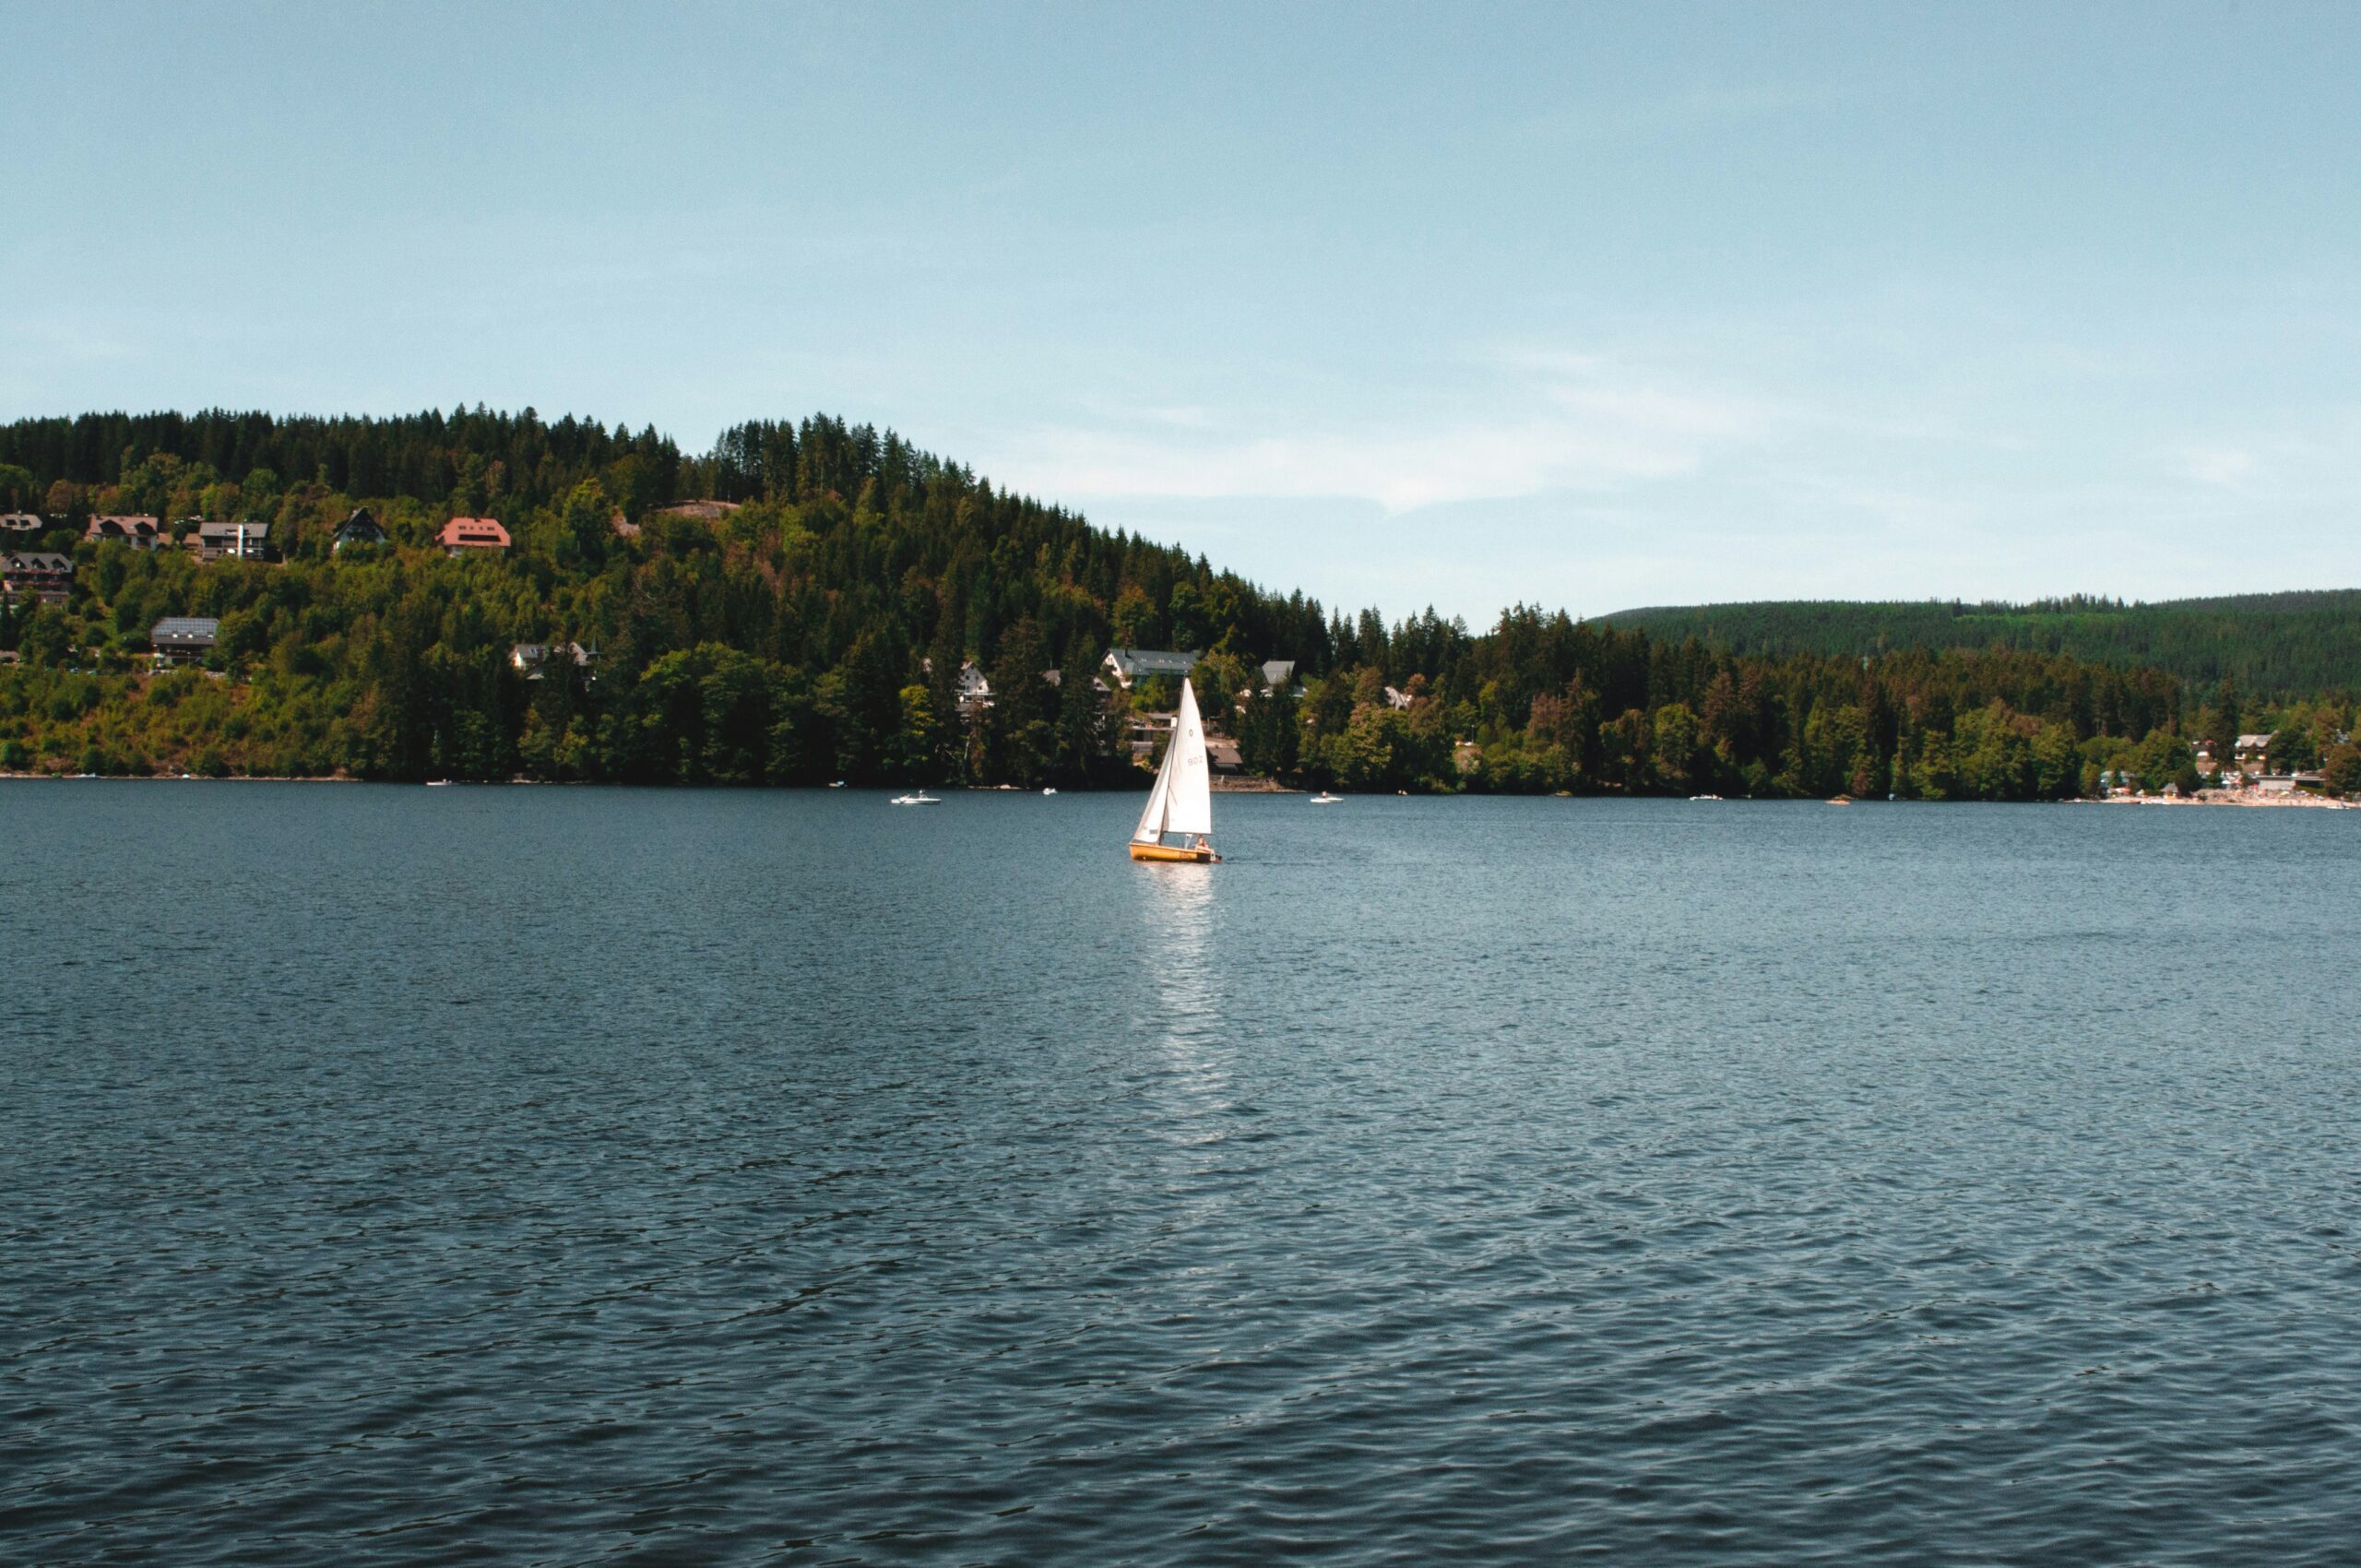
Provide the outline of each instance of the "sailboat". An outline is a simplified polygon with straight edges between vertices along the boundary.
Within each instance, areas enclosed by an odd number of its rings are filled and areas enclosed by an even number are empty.
[[[1219,861],[1209,841],[1212,829],[1210,778],[1202,720],[1191,682],[1184,676],[1174,728],[1147,804],[1131,838],[1129,851],[1132,860],[1209,863]],[[1166,841],[1177,837],[1180,845]]]

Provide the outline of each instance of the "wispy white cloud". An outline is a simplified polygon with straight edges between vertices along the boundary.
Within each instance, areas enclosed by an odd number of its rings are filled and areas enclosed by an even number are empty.
[[[1489,412],[1399,416],[1376,428],[1290,430],[1254,435],[1224,429],[1201,409],[1180,420],[1162,410],[1124,428],[1067,424],[1042,427],[1018,437],[997,468],[1041,493],[1091,499],[1189,498],[1347,499],[1373,502],[1393,514],[1446,503],[1517,498],[1552,491],[1602,491],[1691,473],[1720,453],[1760,437],[1776,419],[1778,411],[1749,399],[1669,382],[1599,356],[1522,350],[1487,355],[1489,386],[1479,395]]]
[[[2235,485],[2251,474],[2256,467],[2254,455],[2246,449],[2219,446],[2206,446],[2192,449],[2183,454],[2183,469],[2188,477],[2208,485]]]
[[[135,353],[132,337],[117,324],[92,316],[89,313],[53,312],[0,318],[0,343],[10,344],[30,361],[38,356],[77,362],[117,362],[130,359]]]
[[[2340,407],[2291,411],[2276,421],[2209,431],[2161,453],[2163,469],[2171,479],[2253,502],[2351,501],[2361,494],[2361,483],[2355,479],[2356,459],[2361,459],[2361,408]]]

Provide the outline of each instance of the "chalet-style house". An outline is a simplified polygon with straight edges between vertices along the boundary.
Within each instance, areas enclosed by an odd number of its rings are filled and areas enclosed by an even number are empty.
[[[263,560],[270,525],[261,522],[215,522],[197,520],[186,538],[204,562],[230,559],[258,561]]]
[[[472,552],[504,552],[513,543],[507,529],[495,519],[455,517],[445,524],[437,535],[437,542],[452,558]]]
[[[597,657],[594,650],[587,649],[577,643],[569,642],[556,645],[524,644],[514,645],[511,653],[512,667],[530,681],[542,680],[545,666],[554,663],[562,664],[570,660],[576,668],[587,669]]]
[[[47,526],[41,515],[30,513],[0,514],[0,534],[22,539],[39,535],[46,531]]]
[[[217,647],[219,622],[214,617],[166,617],[155,623],[148,636],[158,668],[175,667],[198,663]]]
[[[339,552],[348,546],[378,545],[386,543],[387,534],[366,506],[356,508],[335,530],[331,546],[331,553]]]
[[[1263,688],[1265,693],[1276,692],[1293,681],[1297,663],[1292,660],[1266,660],[1261,666]]]
[[[1194,668],[1199,657],[1196,651],[1154,650],[1117,647],[1109,650],[1103,662],[1124,690],[1131,690],[1138,678],[1153,676],[1169,676],[1178,679],[1186,675]]]
[[[69,557],[51,552],[19,552],[0,555],[0,586],[10,598],[31,598],[45,603],[63,603],[70,593],[75,566]]]
[[[1415,699],[1411,693],[1400,690],[1391,685],[1383,687],[1384,698],[1389,707],[1405,712],[1413,707]]]
[[[955,683],[955,702],[963,718],[973,719],[992,705],[992,695],[989,682],[980,669],[972,659],[963,662]]]
[[[157,547],[160,537],[159,518],[148,515],[97,515],[90,517],[86,524],[83,537],[92,542],[119,542],[137,551],[151,551]]]
[[[2235,755],[2239,763],[2260,766],[2266,762],[2268,750],[2276,731],[2241,734],[2236,738]]]

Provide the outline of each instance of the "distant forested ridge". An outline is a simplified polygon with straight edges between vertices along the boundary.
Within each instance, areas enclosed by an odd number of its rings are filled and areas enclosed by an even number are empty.
[[[2151,787],[2195,783],[2196,743],[2270,729],[2274,762],[2361,782],[2349,688],[2188,676],[2149,662],[1965,636],[1945,647],[1747,648],[1725,624],[1674,635],[1518,605],[1479,633],[1429,612],[1390,623],[1371,610],[1348,617],[992,483],[879,429],[827,416],[735,425],[699,454],[650,429],[474,409],[374,420],[219,411],[24,420],[0,428],[0,509],[42,516],[0,545],[67,554],[75,571],[60,603],[20,593],[0,614],[0,770],[497,778],[699,784],[931,783],[1144,785],[1134,754],[1172,697],[1169,681],[1097,682],[1109,647],[1197,649],[1200,697],[1249,770],[1310,785],[1381,789],[2028,800],[2077,795],[2118,768]],[[202,668],[150,670],[149,630],[164,616],[219,620]],[[203,559],[179,543],[203,520],[267,525],[267,559]],[[452,518],[494,518],[513,541],[505,552],[445,549],[436,536]],[[91,517],[158,517],[160,548],[87,537]],[[336,536],[358,507],[386,531],[382,543]],[[2089,605],[2074,612],[2101,621],[2139,612]]]
[[[1770,601],[1635,609],[1603,617],[1608,623],[1676,641],[1692,637],[1738,654],[1857,656],[1906,649],[2001,648],[2068,655],[2085,661],[2161,668],[2189,683],[2209,685],[2226,680],[2249,692],[2287,698],[2361,687],[2361,588],[2259,594],[2141,603],[2082,596],[2027,603]]]

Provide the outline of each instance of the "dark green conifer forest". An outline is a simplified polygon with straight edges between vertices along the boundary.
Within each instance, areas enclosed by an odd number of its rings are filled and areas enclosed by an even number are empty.
[[[1769,601],[1632,610],[1604,617],[1610,624],[1645,630],[1660,640],[1697,639],[1735,653],[1779,657],[1800,653],[1855,657],[1904,648],[2005,648],[2070,655],[2080,660],[2129,666],[2152,665],[2205,687],[2226,680],[2258,695],[2292,697],[2361,684],[2361,588],[2242,595],[2142,603],[2082,595],[2030,603]]]
[[[1109,646],[1200,649],[1200,697],[1251,773],[1349,789],[2047,800],[2084,793],[2118,767],[2150,787],[2193,783],[2198,742],[2274,730],[2274,760],[2354,773],[2352,678],[2301,636],[2259,663],[2191,664],[2159,633],[2149,659],[2026,638],[1839,634],[1755,647],[1725,619],[1669,635],[1519,605],[1480,633],[1434,614],[1346,616],[1025,496],[883,432],[825,416],[737,425],[696,456],[651,429],[475,409],[395,418],[302,418],[230,411],[22,420],[0,428],[0,510],[41,513],[46,531],[0,545],[70,553],[77,572],[64,604],[18,598],[0,612],[0,770],[696,784],[987,783],[1141,786],[1133,715],[1170,700],[1162,682],[1102,691],[1099,662]],[[237,562],[84,539],[96,514],[152,514],[176,538],[196,518],[268,523],[269,559]],[[219,643],[200,670],[150,671],[148,628],[168,614],[219,617]],[[499,518],[514,548],[450,558],[433,541],[452,516]],[[389,540],[334,549],[337,525],[365,505]],[[958,681],[970,663],[991,683],[991,703],[962,709]],[[518,668],[517,644],[586,650]],[[1296,677],[1265,689],[1264,660],[1293,660]]]

